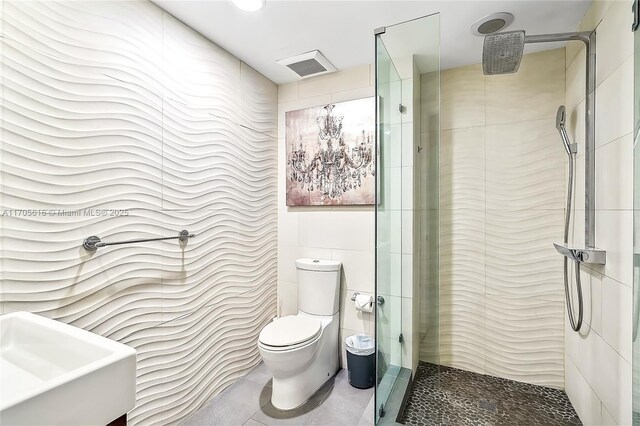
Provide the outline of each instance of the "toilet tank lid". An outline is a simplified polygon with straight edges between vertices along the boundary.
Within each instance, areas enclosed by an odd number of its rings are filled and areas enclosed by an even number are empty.
[[[302,258],[296,260],[296,267],[300,269],[312,271],[338,271],[341,266],[341,262],[333,260],[325,260],[309,258]]]

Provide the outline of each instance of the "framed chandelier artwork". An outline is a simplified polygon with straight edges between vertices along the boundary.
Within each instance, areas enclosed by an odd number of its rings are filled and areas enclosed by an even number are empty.
[[[286,206],[333,205],[374,205],[375,175],[375,149],[374,145],[375,109],[374,97],[366,98],[286,112],[285,117],[286,168]]]

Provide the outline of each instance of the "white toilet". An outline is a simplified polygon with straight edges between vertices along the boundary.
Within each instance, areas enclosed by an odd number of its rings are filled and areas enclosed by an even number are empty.
[[[339,367],[339,304],[341,263],[337,261],[310,259],[297,259],[296,263],[298,286],[298,314],[286,316],[268,324],[260,333],[258,346],[264,363],[273,376],[271,401],[274,407],[283,410],[289,410],[298,407],[308,400],[324,383],[336,373]]]

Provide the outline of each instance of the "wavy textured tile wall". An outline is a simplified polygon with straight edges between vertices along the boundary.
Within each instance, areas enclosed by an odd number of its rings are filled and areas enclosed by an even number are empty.
[[[276,180],[277,172],[276,85],[147,1],[109,2],[3,2],[3,78],[2,209],[95,210],[77,215],[53,215],[48,212],[4,216],[0,245],[3,254],[0,311],[28,310],[72,324],[133,346],[138,352],[138,403],[130,415],[131,424],[173,424],[183,419],[258,362],[257,334],[276,312]],[[184,228],[198,235],[184,246],[172,241],[100,249],[93,257],[80,248],[82,239],[92,234],[108,240],[171,235]],[[111,210],[125,210],[129,215],[110,215]]]
[[[478,64],[444,71],[442,75],[442,110],[444,129],[441,134],[440,171],[440,362],[446,365],[526,382],[556,387],[564,387],[563,352],[564,318],[562,259],[554,251],[552,242],[562,240],[565,190],[565,155],[554,125],[555,110],[564,100],[564,50],[559,49],[525,56],[521,74],[483,77]],[[530,98],[532,92],[537,94],[533,102]]]

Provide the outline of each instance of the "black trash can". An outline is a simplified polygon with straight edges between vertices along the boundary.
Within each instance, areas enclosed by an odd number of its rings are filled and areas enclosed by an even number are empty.
[[[373,337],[362,335],[354,335],[346,338],[345,342],[347,353],[347,362],[349,383],[356,388],[365,389],[373,387],[375,382],[375,341]]]

